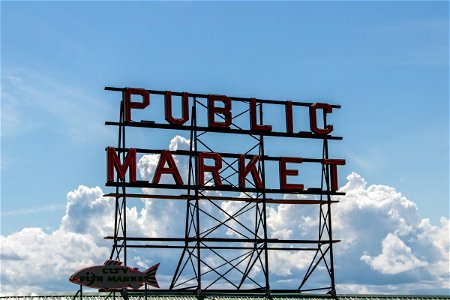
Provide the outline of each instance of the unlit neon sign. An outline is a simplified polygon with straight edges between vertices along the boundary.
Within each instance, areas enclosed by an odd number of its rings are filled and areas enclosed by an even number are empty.
[[[276,136],[295,137],[313,139],[343,139],[331,135],[334,129],[333,125],[327,124],[326,120],[328,115],[333,113],[333,107],[339,107],[324,103],[304,103],[288,101],[260,100],[253,98],[234,98],[223,95],[196,95],[196,94],[153,91],[135,88],[120,89],[123,95],[123,121],[121,125],[143,127],[148,126],[156,128],[194,130],[228,133],[239,133],[252,134],[260,136]],[[107,147],[107,185],[114,185],[126,183],[129,187],[155,187],[176,186],[181,189],[187,187],[181,175],[173,155],[189,155],[197,160],[198,179],[196,185],[200,188],[230,191],[256,191],[264,189],[263,179],[258,171],[258,165],[270,160],[278,162],[278,171],[279,189],[264,190],[268,192],[287,192],[314,193],[314,189],[305,189],[304,184],[292,183],[292,177],[298,176],[302,163],[320,163],[322,167],[329,168],[330,180],[329,190],[333,192],[338,191],[338,166],[346,165],[344,159],[315,159],[300,157],[272,157],[259,155],[190,151],[174,151],[162,150],[155,152],[160,154],[159,161],[151,181],[137,181],[137,154],[140,150],[133,148],[122,149]],[[152,94],[164,95],[164,118],[166,123],[155,124],[154,122],[147,124],[133,121],[133,112],[151,110],[151,98]],[[284,106],[285,115],[285,130],[281,132],[273,131],[272,125],[268,123],[263,124],[258,116],[258,105],[260,111],[265,103]],[[221,178],[220,173],[223,168],[224,157],[232,157],[238,161],[238,184],[234,186],[224,185]],[[206,102],[204,106],[206,110],[207,126],[198,126],[191,122],[194,110],[190,105],[189,99],[198,97],[205,98]],[[233,127],[233,101],[247,102],[248,123],[247,128]],[[293,111],[293,106],[302,106],[309,110],[309,126],[308,131],[294,132],[296,117]],[[178,118],[173,115],[174,104],[172,100],[173,95],[181,97],[179,113]],[[168,175],[173,179],[171,184],[160,184],[162,175]],[[252,179],[254,184],[252,188],[245,186],[248,178]],[[206,183],[205,178],[207,173],[212,178]]]

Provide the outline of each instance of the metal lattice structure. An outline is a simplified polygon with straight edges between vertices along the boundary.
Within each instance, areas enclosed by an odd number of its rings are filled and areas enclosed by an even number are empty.
[[[122,92],[119,122],[106,122],[106,125],[118,126],[118,140],[116,150],[123,164],[130,149],[126,142],[126,130],[131,127],[157,130],[172,129],[189,131],[189,150],[175,150],[171,154],[188,159],[188,172],[187,185],[156,183],[142,181],[128,182],[119,178],[106,184],[115,188],[115,192],[107,195],[115,198],[115,226],[114,235],[106,238],[113,240],[111,259],[120,259],[127,265],[127,248],[143,248],[182,249],[169,289],[174,292],[190,290],[200,293],[204,291],[243,291],[254,290],[269,294],[276,292],[303,292],[318,291],[334,294],[336,289],[333,256],[333,245],[339,241],[332,238],[331,206],[337,201],[334,196],[345,195],[332,189],[332,166],[324,164],[329,159],[328,140],[339,140],[343,138],[329,135],[315,135],[310,132],[280,132],[247,130],[242,127],[242,119],[257,111],[257,116],[252,116],[261,127],[264,122],[264,104],[284,105],[286,101],[255,99],[252,111],[250,98],[230,98],[236,105],[244,108],[233,116],[230,128],[212,128],[199,124],[199,115],[206,115],[208,95],[200,94],[188,94],[191,105],[189,125],[160,124],[153,121],[132,122],[125,117],[125,89],[107,87],[106,90]],[[266,155],[265,146],[267,138],[278,138],[315,139],[322,143],[321,158],[303,158],[303,162],[319,164],[321,169],[320,187],[294,191],[267,187],[269,163],[278,163],[283,158]],[[185,228],[184,236],[149,238],[128,235],[126,210],[128,198],[163,199],[167,201],[181,200],[186,202]],[[267,206],[277,204],[318,206],[319,216],[318,233],[315,239],[291,239],[271,238],[268,231],[267,216]],[[275,252],[301,252],[311,258],[303,278],[298,278],[297,286],[282,291],[271,288],[270,256]],[[219,134],[234,134],[245,136],[247,149],[241,150],[242,155],[222,151],[212,142]],[[200,156],[204,152],[220,154],[223,165],[219,173],[206,178],[199,172]],[[250,164],[256,155],[260,159],[254,164],[258,174],[248,173],[244,184],[239,184],[239,172],[246,163]],[[310,280],[318,272],[325,280],[323,286],[308,286]],[[134,193],[129,191],[138,188],[154,188],[162,192],[157,194]],[[162,154],[164,149],[136,149],[137,154]],[[310,107],[312,103],[290,102],[295,107]],[[227,210],[221,205],[225,202],[235,203],[234,210]],[[146,90],[153,95],[164,95],[166,91]],[[300,196],[295,199],[286,199],[285,194]],[[323,117],[324,127],[328,126],[325,111]],[[223,182],[221,186],[212,185],[218,181]],[[183,93],[171,93],[176,96],[183,96]],[[223,118],[222,114],[216,114],[216,118]],[[261,178],[261,184],[257,184],[257,178]]]

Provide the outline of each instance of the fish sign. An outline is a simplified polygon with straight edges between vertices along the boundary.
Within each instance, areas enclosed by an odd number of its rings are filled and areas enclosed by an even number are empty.
[[[106,260],[104,265],[93,266],[79,270],[72,275],[69,279],[72,283],[92,288],[96,288],[109,291],[118,290],[125,288],[131,288],[136,290],[143,286],[146,283],[153,287],[159,288],[156,278],[156,273],[159,266],[159,263],[142,272],[135,268],[131,268],[127,266],[123,266],[121,261],[115,260]]]

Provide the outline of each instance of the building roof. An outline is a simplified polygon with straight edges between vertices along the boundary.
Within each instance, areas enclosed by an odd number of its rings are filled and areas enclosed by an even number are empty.
[[[267,298],[262,295],[243,295],[229,294],[225,295],[217,294],[202,295],[201,298],[191,294],[181,295],[169,294],[165,295],[148,293],[148,295],[141,294],[129,295],[127,300],[214,300],[263,300]],[[450,299],[450,295],[447,296],[443,295],[392,295],[350,295],[338,295],[336,299],[343,300],[437,300]],[[55,295],[18,296],[6,296],[0,297],[0,300],[81,300],[80,296],[75,294]],[[275,300],[291,300],[295,299],[308,300],[316,300],[333,299],[333,297],[325,295],[303,294],[288,294],[284,295],[276,295],[269,297]],[[96,293],[85,293],[81,296],[83,300],[122,300],[123,298],[120,293]]]

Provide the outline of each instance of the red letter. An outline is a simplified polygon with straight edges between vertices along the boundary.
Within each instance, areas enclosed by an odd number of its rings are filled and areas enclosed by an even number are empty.
[[[257,124],[256,105],[256,100],[255,98],[251,98],[250,101],[250,126],[251,130],[255,130],[270,131],[272,130],[272,126],[270,125],[259,125]],[[262,109],[262,107],[259,108]]]
[[[317,109],[323,109],[325,114],[326,113],[330,113],[332,112],[332,108],[329,104],[321,103],[315,103],[310,106],[309,110],[310,116],[310,130],[316,134],[323,134],[325,135],[330,133],[334,130],[332,125],[327,125],[326,128],[322,129],[318,128],[317,125]]]
[[[207,172],[211,172],[216,186],[218,187],[222,185],[222,184],[219,172],[222,166],[222,159],[220,155],[216,153],[206,152],[200,152],[199,155],[199,185],[204,185],[204,173]],[[209,159],[213,159],[215,162],[214,166],[205,166],[204,161],[205,158]]]
[[[139,109],[143,109],[149,105],[150,101],[149,93],[144,89],[138,88],[125,88],[125,121],[131,121],[131,110],[132,108]],[[132,102],[131,99],[131,95],[141,95],[143,100],[141,101],[143,102]]]
[[[114,148],[109,146],[107,149],[107,172],[108,182],[114,182],[114,168],[117,172],[118,176],[123,182],[125,179],[125,175],[128,168],[130,169],[129,178],[130,182],[136,182],[136,149],[130,149],[126,156],[124,164],[122,165],[118,156]]]
[[[177,185],[183,185],[183,182],[172,155],[170,151],[164,150],[161,155],[155,173],[153,180],[153,184],[158,184],[161,178],[162,173],[163,174],[172,174],[173,177]],[[164,167],[166,163],[167,161],[168,167]]]
[[[185,123],[189,120],[189,112],[188,108],[189,102],[188,97],[188,93],[184,92],[182,96],[182,118],[174,118],[172,115],[172,98],[171,93],[170,91],[166,91],[165,96],[165,118],[168,123],[181,125]]]
[[[208,102],[208,127],[215,127],[228,128],[231,124],[232,120],[231,113],[231,100],[227,96],[221,95],[209,95]],[[222,114],[225,122],[216,122],[214,118],[215,114]],[[215,101],[220,101],[225,104],[223,108],[213,106]]]
[[[293,133],[293,122],[292,117],[293,119],[292,112],[292,101],[287,101],[286,104],[286,132],[289,133]]]
[[[345,165],[345,160],[339,159],[325,159],[324,161],[323,159],[323,164],[328,165],[330,165],[331,169],[331,190],[333,191],[337,191],[338,189],[338,180],[337,169],[337,165]]]
[[[259,155],[255,155],[247,166],[245,166],[245,156],[240,154],[239,159],[239,187],[243,188],[244,186],[245,188],[245,181],[247,174],[251,172],[253,179],[256,188],[263,188],[263,184],[256,167],[257,162],[259,161],[260,157]]]
[[[287,169],[286,167],[286,163],[302,163],[304,159],[300,158],[286,157],[282,157],[280,161],[279,170],[280,168],[280,188],[282,189],[299,190],[303,190],[305,185],[301,184],[288,184],[287,181],[286,177],[289,176],[297,176],[298,174],[298,170],[291,169]]]

